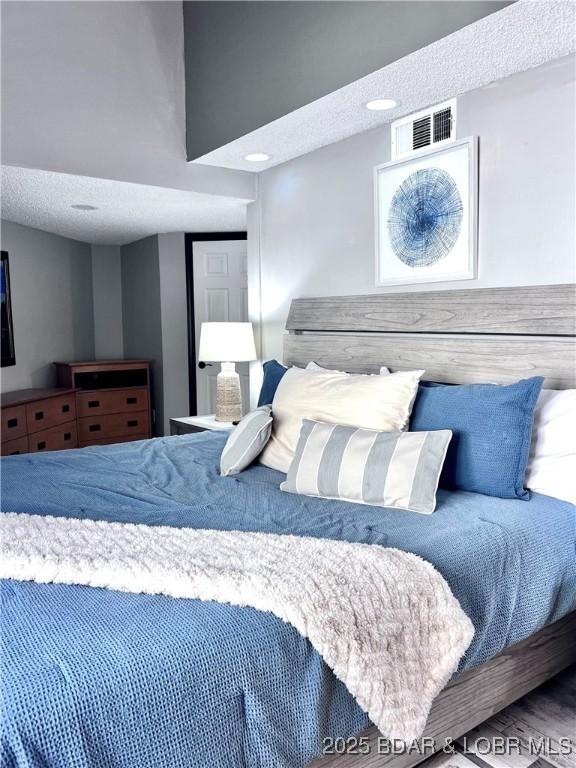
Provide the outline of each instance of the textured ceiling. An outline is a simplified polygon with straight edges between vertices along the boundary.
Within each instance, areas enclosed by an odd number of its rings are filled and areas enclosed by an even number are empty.
[[[575,48],[575,20],[574,3],[570,0],[519,0],[515,4],[490,15],[387,66],[205,155],[196,159],[197,163],[258,172],[355,134],[371,129],[417,110],[574,52]],[[366,101],[378,97],[392,97],[401,103],[396,109],[386,112],[370,112],[363,107]],[[255,164],[243,160],[245,154],[263,151],[272,156],[268,162]]]
[[[242,230],[246,225],[246,204],[235,199],[151,186],[8,166],[2,166],[2,218],[11,221],[89,243],[122,245],[153,234],[180,231],[211,232]],[[95,205],[99,210],[89,211],[73,210],[71,205]]]

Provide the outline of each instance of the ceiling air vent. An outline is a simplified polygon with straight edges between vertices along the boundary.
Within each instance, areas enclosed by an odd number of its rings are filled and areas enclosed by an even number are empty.
[[[456,99],[449,101],[400,119],[391,123],[391,157],[394,159],[408,155],[414,152],[454,140],[456,133]]]

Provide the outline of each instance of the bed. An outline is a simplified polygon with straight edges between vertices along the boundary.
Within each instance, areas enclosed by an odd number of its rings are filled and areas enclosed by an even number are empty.
[[[76,586],[5,581],[2,586],[3,618],[3,766],[273,766],[277,768],[304,766],[323,754],[321,765],[411,765],[427,755],[385,755],[375,748],[379,736],[350,694],[297,631],[270,614],[223,604],[116,592]],[[225,438],[215,432],[2,460],[3,509],[36,514],[187,527],[288,533],[392,546],[421,555],[442,573],[476,628],[475,636],[452,683],[437,697],[425,735],[455,738],[575,660],[576,542],[574,508],[568,503],[535,494],[530,501],[496,499],[471,493],[440,491],[437,510],[431,517],[280,493],[281,474],[257,465],[236,477],[220,478],[216,469]],[[319,363],[369,372],[384,360],[393,368],[426,367],[438,381],[511,380],[540,371],[554,388],[574,386],[573,287],[526,288],[377,297],[293,301],[285,344],[285,361],[300,364],[314,358]],[[346,755],[330,755],[335,739],[353,737],[363,731],[369,742],[368,754],[359,754],[352,739]],[[548,336],[530,337],[538,329]]]

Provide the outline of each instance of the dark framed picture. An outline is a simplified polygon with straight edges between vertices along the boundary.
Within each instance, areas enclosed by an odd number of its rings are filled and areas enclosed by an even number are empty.
[[[12,319],[9,269],[8,252],[1,250],[0,283],[1,313],[0,321],[1,337],[1,367],[16,365],[15,355]]]

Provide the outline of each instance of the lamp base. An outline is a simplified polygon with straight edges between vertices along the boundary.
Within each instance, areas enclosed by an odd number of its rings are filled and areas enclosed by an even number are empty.
[[[236,372],[234,363],[226,362],[221,363],[221,371],[217,376],[216,408],[215,421],[231,422],[238,421],[242,418],[242,406],[240,382],[239,374]]]

